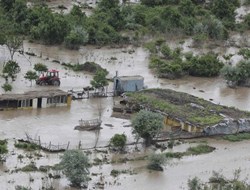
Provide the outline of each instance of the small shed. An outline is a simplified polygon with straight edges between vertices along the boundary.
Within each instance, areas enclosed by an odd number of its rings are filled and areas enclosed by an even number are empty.
[[[139,75],[134,75],[136,76],[118,76],[114,77],[114,91],[115,95],[120,95],[121,93],[128,92],[133,92],[138,91],[143,89],[144,85],[144,79],[143,77]]]
[[[0,95],[0,110],[16,109],[39,108],[53,107],[62,106],[66,106],[71,104],[71,97],[68,93],[58,89],[54,90],[38,91],[30,91],[23,94],[6,94]]]

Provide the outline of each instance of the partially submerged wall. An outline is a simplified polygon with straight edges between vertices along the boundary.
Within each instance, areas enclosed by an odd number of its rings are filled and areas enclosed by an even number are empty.
[[[224,121],[212,126],[207,126],[209,127],[204,128],[204,131],[203,129],[205,135],[222,135],[233,134],[243,132],[250,132],[250,119],[241,119],[237,120],[229,119],[225,119]]]

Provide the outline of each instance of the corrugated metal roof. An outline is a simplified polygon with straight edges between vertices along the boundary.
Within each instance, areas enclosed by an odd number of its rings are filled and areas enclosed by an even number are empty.
[[[0,95],[0,100],[19,100],[28,99],[46,97],[51,97],[58,96],[67,95],[68,93],[59,89],[54,89],[52,90],[35,91],[30,91],[23,94],[6,94]]]
[[[144,78],[143,77],[139,75],[134,75],[136,76],[119,76],[115,78],[118,78],[123,81],[136,80],[144,80]]]

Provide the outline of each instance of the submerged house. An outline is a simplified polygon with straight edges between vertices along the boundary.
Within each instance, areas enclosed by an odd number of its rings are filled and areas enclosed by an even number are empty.
[[[27,92],[23,94],[6,94],[0,95],[0,110],[16,109],[37,108],[55,107],[60,106],[66,106],[71,104],[71,97],[68,93],[58,89],[54,90],[38,91],[33,91]]]
[[[115,95],[119,95],[125,92],[133,92],[141,90],[144,88],[144,79],[143,77],[139,75],[134,75],[136,76],[115,76],[114,79],[114,91]]]

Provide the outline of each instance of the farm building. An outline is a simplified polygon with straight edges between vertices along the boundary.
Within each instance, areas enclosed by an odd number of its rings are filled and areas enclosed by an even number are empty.
[[[16,109],[39,108],[53,107],[62,106],[66,106],[71,104],[71,96],[68,95],[68,93],[58,89],[56,90],[37,91],[33,91],[27,92],[23,94],[6,94],[0,95],[0,110]]]
[[[119,95],[124,92],[133,92],[138,91],[143,89],[144,85],[144,78],[141,76],[137,75],[135,76],[118,76],[114,77],[114,91],[116,95]]]

